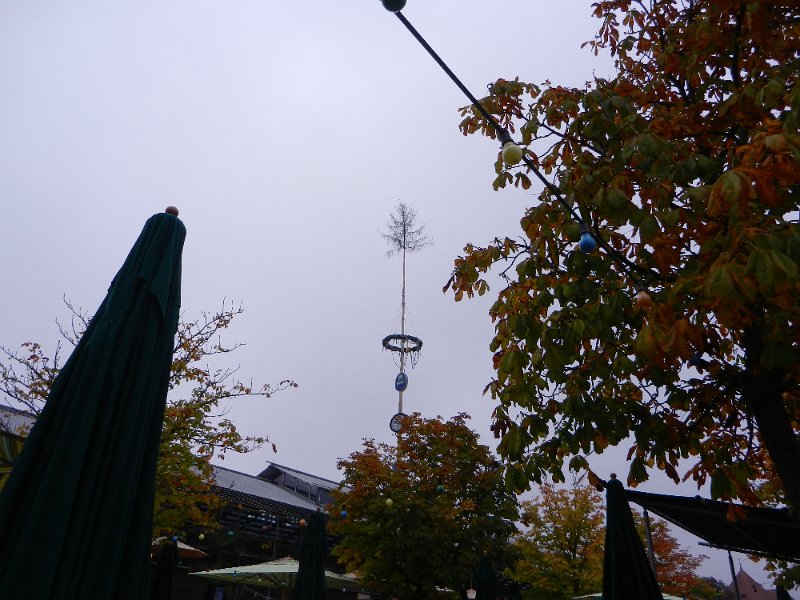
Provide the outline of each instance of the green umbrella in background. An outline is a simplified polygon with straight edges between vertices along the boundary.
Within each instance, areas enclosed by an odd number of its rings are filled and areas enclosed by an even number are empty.
[[[156,568],[150,584],[150,591],[149,600],[170,600],[173,578],[178,565],[179,559],[178,546],[176,541],[168,540],[164,540],[157,549],[156,561]]]
[[[606,484],[606,528],[602,596],[603,600],[663,600],[660,590],[638,533],[622,484],[613,476]]]
[[[490,558],[485,554],[481,556],[479,564],[476,595],[476,600],[495,600],[497,591],[497,583],[495,571]]]
[[[292,591],[291,600],[323,600],[325,596],[325,565],[326,549],[325,516],[322,512],[318,511],[311,516],[300,546],[298,557],[299,566],[297,576]]]
[[[173,208],[149,219],[89,325],[53,385],[47,403],[31,431],[0,496],[0,598],[35,600],[129,600],[147,598],[156,465],[180,303],[181,254],[186,231]]]

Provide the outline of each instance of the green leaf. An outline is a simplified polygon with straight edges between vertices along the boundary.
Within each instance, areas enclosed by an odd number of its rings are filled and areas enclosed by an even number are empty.
[[[625,192],[618,188],[614,187],[607,190],[606,201],[610,209],[614,211],[620,211],[630,205],[630,198]]]
[[[773,340],[766,343],[765,347],[760,360],[761,364],[766,368],[770,369],[774,368],[785,369],[800,365],[800,352],[787,342]]]
[[[676,209],[675,210],[671,210],[660,212],[658,216],[659,219],[665,228],[671,229],[676,227],[680,220],[680,211]]]
[[[725,265],[714,267],[706,281],[706,295],[712,299],[723,300],[728,299],[735,290],[733,281]]]
[[[769,251],[768,254],[771,260],[786,277],[791,281],[795,280],[797,278],[798,270],[796,263],[783,253],[775,251]]]
[[[727,474],[722,469],[718,469],[712,472],[710,490],[712,499],[716,499],[728,497],[732,494],[733,488],[730,480]]]
[[[752,252],[749,258],[744,272],[754,275],[758,283],[761,288],[770,288],[774,285],[775,281],[774,264],[767,251],[757,249]]]
[[[639,457],[635,457],[630,464],[628,476],[628,481],[629,485],[632,483],[638,483],[646,480],[648,477],[645,462]]]
[[[660,232],[660,228],[657,219],[652,215],[647,215],[643,218],[639,227],[641,242],[648,243]]]
[[[657,343],[650,325],[645,324],[639,332],[634,342],[633,346],[635,354],[646,361],[650,361],[656,353],[658,349]]]

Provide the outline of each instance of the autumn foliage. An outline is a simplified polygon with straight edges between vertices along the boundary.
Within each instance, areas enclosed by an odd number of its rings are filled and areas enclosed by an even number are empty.
[[[510,536],[516,529],[514,523],[518,516],[517,499],[505,490],[500,472],[488,448],[479,444],[477,434],[466,426],[467,415],[458,415],[449,420],[424,419],[417,413],[405,418],[395,446],[366,440],[362,449],[339,462],[343,475],[342,487],[334,493],[335,503],[331,508],[330,530],[340,538],[333,552],[348,571],[357,571],[369,589],[400,600],[442,598],[436,587],[464,592],[476,574],[481,555],[487,553],[499,569],[508,558]]]
[[[708,582],[697,575],[697,570],[708,557],[704,555],[694,555],[681,547],[676,538],[671,535],[666,521],[650,516],[651,528],[650,535],[652,542],[657,578],[663,593],[688,598],[704,598],[716,596],[715,591]],[[645,523],[644,519],[640,513],[635,512],[634,517],[644,545],[646,542]]]
[[[223,460],[228,452],[248,453],[268,442],[265,436],[243,435],[225,415],[230,406],[228,402],[237,398],[250,397],[268,398],[277,391],[296,386],[294,382],[287,380],[257,388],[238,379],[234,368],[210,366],[216,356],[224,356],[239,348],[240,344],[224,345],[220,336],[235,317],[243,312],[242,308],[225,302],[220,310],[203,314],[195,320],[182,319],[178,326],[157,469],[154,511],[154,535],[171,535],[182,530],[187,523],[194,523],[209,529],[215,527],[219,500],[212,492],[213,478],[212,460]],[[52,356],[48,355],[39,343],[30,342],[22,345],[22,352],[16,352],[0,346],[0,398],[37,415],[46,401],[50,388],[60,369],[60,343]],[[88,317],[67,303],[72,313],[71,327],[59,327],[64,341],[71,345],[76,344],[88,323]]]
[[[568,600],[576,596],[591,594],[602,590],[604,525],[605,515],[600,494],[593,487],[586,485],[576,485],[569,488],[559,488],[543,483],[536,498],[522,502],[522,522],[526,529],[517,539],[515,543],[520,552],[520,558],[509,572],[516,580],[531,587],[528,597],[552,600]]]
[[[518,536],[515,542],[521,556],[508,572],[514,579],[528,586],[527,597],[533,600],[565,600],[598,592],[602,589],[605,528],[605,511],[601,494],[594,487],[577,481],[570,486],[555,486],[547,484],[539,485],[537,498],[523,502],[521,514],[525,531]],[[658,581],[663,593],[690,598],[714,598],[714,590],[696,572],[707,557],[694,555],[682,547],[671,533],[665,521],[650,517],[651,537]],[[645,521],[641,513],[634,511],[634,517],[644,548],[646,543]]]
[[[759,501],[754,489],[760,480],[776,478],[784,501],[800,508],[800,447],[798,443],[800,356],[800,227],[797,222],[800,185],[799,85],[800,7],[797,3],[726,0],[603,0],[592,5],[601,27],[587,50],[612,53],[617,74],[577,88],[500,79],[493,83],[482,103],[525,149],[528,162],[509,168],[498,154],[494,187],[531,188],[537,171],[548,183],[520,221],[521,232],[481,247],[468,244],[448,283],[457,298],[488,292],[487,272],[497,266],[505,279],[490,313],[497,330],[491,345],[496,375],[486,389],[497,402],[493,425],[510,484],[521,490],[547,477],[563,481],[563,468],[588,469],[587,457],[612,445],[628,444],[629,486],[645,480],[652,468],[660,469],[677,482],[682,478],[710,484],[712,497]],[[465,107],[461,127],[464,134],[497,135],[474,107]],[[588,233],[598,242],[596,250],[585,254],[576,248],[581,233]]]

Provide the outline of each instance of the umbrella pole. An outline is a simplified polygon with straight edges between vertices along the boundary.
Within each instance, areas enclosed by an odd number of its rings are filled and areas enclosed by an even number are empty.
[[[648,512],[646,508],[643,511],[643,515],[645,524],[645,528],[647,545],[647,553],[653,572],[653,574],[657,576],[656,562],[654,552],[652,537],[651,524]]]
[[[741,600],[741,597],[735,570],[734,563],[731,552],[729,550],[728,552],[729,566],[733,582],[733,584],[737,600]]]

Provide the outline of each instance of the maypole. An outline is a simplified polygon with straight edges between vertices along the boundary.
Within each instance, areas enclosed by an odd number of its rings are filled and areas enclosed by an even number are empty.
[[[398,411],[390,420],[390,428],[397,434],[402,427],[403,411],[403,394],[408,384],[408,377],[406,373],[406,367],[409,357],[413,366],[422,348],[422,341],[417,337],[406,333],[406,254],[420,250],[431,243],[425,232],[425,226],[416,227],[416,211],[400,202],[387,224],[388,231],[381,234],[390,246],[387,257],[391,257],[397,254],[402,254],[402,277],[401,300],[400,333],[393,333],[381,340],[384,348],[398,354],[400,371],[395,379],[395,389],[398,393]]]

